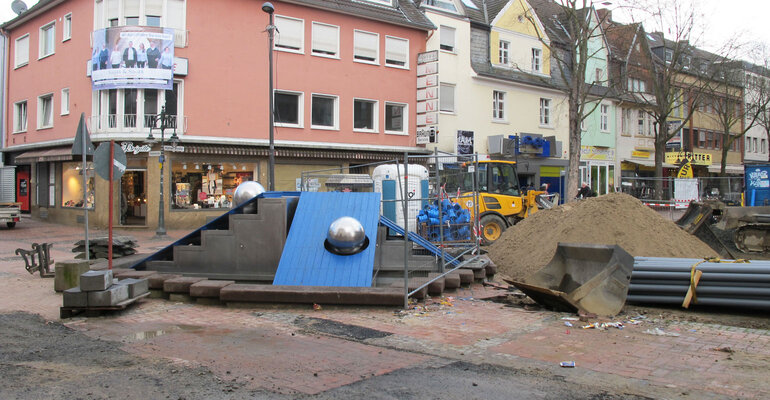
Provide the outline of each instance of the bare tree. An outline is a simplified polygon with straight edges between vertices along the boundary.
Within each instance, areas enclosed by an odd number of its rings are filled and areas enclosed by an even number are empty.
[[[747,76],[745,87],[745,100],[750,116],[752,107],[756,114],[755,126],[760,127],[764,132],[768,142],[770,145],[770,44],[764,43],[756,43],[751,46],[749,57],[754,62],[750,67],[750,72]],[[770,161],[770,157],[768,159],[764,161]]]
[[[551,72],[553,85],[564,92],[568,100],[568,115],[569,137],[568,142],[569,156],[566,195],[568,199],[574,199],[578,190],[582,134],[581,123],[599,107],[601,100],[611,94],[606,79],[592,79],[588,77],[588,66],[591,59],[602,57],[606,49],[602,29],[602,21],[588,0],[529,0],[538,17],[529,12],[524,14],[533,26],[538,27],[537,19],[541,22],[545,29],[545,34],[536,28],[540,41],[551,53]]]

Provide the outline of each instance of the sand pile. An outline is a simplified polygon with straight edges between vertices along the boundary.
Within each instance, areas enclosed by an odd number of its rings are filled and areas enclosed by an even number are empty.
[[[632,196],[620,193],[617,193],[566,204],[547,210],[543,210],[507,229],[499,240],[488,247],[489,257],[498,267],[498,271],[515,280],[520,280],[543,267],[553,258],[558,242],[618,245],[633,256],[698,258],[717,255],[711,248],[697,238],[680,229],[675,223],[664,218]]]

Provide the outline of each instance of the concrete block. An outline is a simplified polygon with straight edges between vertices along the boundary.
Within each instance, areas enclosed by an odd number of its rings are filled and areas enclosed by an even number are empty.
[[[160,273],[158,274],[154,274],[147,277],[149,284],[149,289],[154,289],[163,290],[164,288],[163,284],[167,279],[178,278],[182,276],[178,274],[164,274]]]
[[[124,285],[128,286],[129,294],[129,298],[134,298],[145,293],[149,292],[149,283],[147,279],[141,279],[127,278],[119,280],[116,284],[120,285]]]
[[[81,260],[66,260],[64,261],[56,261],[54,267],[55,276],[54,283],[54,290],[57,292],[61,292],[71,288],[77,287],[79,284],[80,275],[90,270],[88,261]]]
[[[428,293],[432,296],[439,296],[443,293],[445,285],[444,277],[436,280],[428,285]],[[431,273],[428,275],[428,279],[432,279],[440,275],[439,273]]]
[[[218,299],[222,288],[235,283],[235,281],[229,280],[204,280],[199,282],[192,284],[189,289],[190,296],[198,298],[214,298]]]
[[[113,275],[111,270],[103,270],[101,271],[88,271],[80,275],[80,289],[87,292],[92,291],[104,291],[112,285],[113,281]]]
[[[70,288],[63,291],[63,307],[88,307],[88,292],[81,291],[79,287],[73,287],[75,288]]]
[[[225,304],[217,298],[203,297],[198,297],[196,298],[195,299],[197,304],[201,305],[220,306],[224,304]]]
[[[461,283],[461,281],[460,274],[455,271],[455,272],[450,273],[445,276],[445,288],[448,289],[455,289],[460,287]]]
[[[461,284],[469,284],[473,283],[474,279],[474,274],[472,270],[464,269],[461,268],[456,271],[459,275],[461,280]]]
[[[163,291],[170,293],[178,293],[189,294],[190,290],[190,286],[201,281],[206,280],[206,278],[198,277],[179,277],[166,280],[163,283]]]
[[[418,287],[424,285],[428,280],[425,278],[413,278],[408,281],[409,291],[410,292],[414,291]],[[411,297],[415,299],[420,300],[424,299],[428,294],[428,287],[426,286],[414,293]],[[401,292],[403,296],[403,290],[404,284],[402,280],[398,280],[390,286],[394,288],[398,288]],[[402,304],[403,302],[403,298],[402,296]]]
[[[129,299],[128,285],[111,285],[108,289],[100,291],[92,291],[88,292],[88,303],[89,307],[104,307],[117,305],[119,303]]]
[[[486,278],[486,270],[485,268],[481,268],[479,269],[475,269],[471,271],[473,271],[474,279],[479,280],[484,280],[482,279]]]
[[[497,269],[496,265],[492,264],[488,264],[485,268],[487,277],[488,276],[492,276],[496,274],[497,270]]]
[[[121,279],[126,279],[130,278],[137,279],[142,279],[158,273],[155,271],[149,271],[145,270],[141,271],[130,269],[126,269],[120,271],[114,270],[113,275]]]
[[[158,299],[167,299],[168,297],[168,293],[164,292],[163,290],[157,289],[150,289],[149,291],[150,293],[149,298]]]
[[[375,305],[398,306],[403,304],[403,291],[396,288],[352,287],[291,286],[277,285],[233,284],[220,289],[220,300],[228,303],[249,302],[319,304]]]

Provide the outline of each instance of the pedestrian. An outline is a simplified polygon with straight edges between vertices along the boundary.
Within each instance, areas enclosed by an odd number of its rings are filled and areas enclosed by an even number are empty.
[[[581,184],[581,187],[577,194],[575,198],[578,199],[583,199],[594,196],[593,192],[588,184],[584,182],[584,183]]]

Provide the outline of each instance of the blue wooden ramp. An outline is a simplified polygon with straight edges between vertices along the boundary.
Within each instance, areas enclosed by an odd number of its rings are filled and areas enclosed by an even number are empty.
[[[273,283],[275,285],[310,286],[371,287],[376,246],[380,203],[380,193],[307,192],[302,192]],[[346,256],[336,255],[326,250],[324,244],[329,227],[334,220],[345,216],[353,217],[362,224],[369,242],[368,247],[359,253]]]

